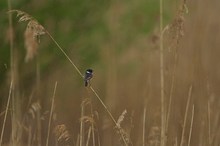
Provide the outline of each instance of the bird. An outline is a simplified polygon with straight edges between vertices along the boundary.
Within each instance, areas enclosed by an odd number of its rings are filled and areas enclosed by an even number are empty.
[[[91,69],[87,69],[85,73],[84,79],[85,85],[86,88],[90,82],[90,80],[93,76],[93,70]]]

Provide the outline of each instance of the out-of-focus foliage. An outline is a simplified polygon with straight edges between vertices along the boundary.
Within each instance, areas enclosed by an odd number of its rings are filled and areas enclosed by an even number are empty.
[[[104,43],[111,42],[116,32],[120,31],[121,36],[119,36],[121,43],[116,45],[116,50],[125,49],[134,39],[138,35],[150,32],[155,23],[158,22],[158,2],[153,0],[147,1],[139,0],[138,2],[134,1],[121,1],[117,5],[115,1],[99,0],[92,1],[86,0],[57,0],[53,1],[35,0],[31,1],[23,0],[11,1],[12,5],[12,9],[16,9],[24,11],[28,13],[38,20],[54,37],[63,48],[71,55],[80,62],[81,67],[93,64],[99,62],[100,52]],[[0,80],[2,84],[5,78],[6,80],[6,72],[9,72],[10,66],[10,56],[8,16],[7,13],[8,10],[7,1],[0,1],[1,10],[0,31],[1,33],[0,38],[1,42],[0,47]],[[64,61],[64,56],[51,42],[48,38],[44,36],[41,39],[40,49],[38,51],[38,60],[40,64],[42,72],[47,71],[49,67],[55,65],[60,62]],[[33,68],[26,72],[23,67],[28,65],[24,63],[25,54],[24,39],[25,24],[18,23],[15,15],[13,15],[14,43],[14,47],[18,56],[19,66],[20,73],[28,75]],[[119,26],[116,30],[112,30],[112,24],[110,19],[117,22]],[[112,10],[115,14],[112,17]]]

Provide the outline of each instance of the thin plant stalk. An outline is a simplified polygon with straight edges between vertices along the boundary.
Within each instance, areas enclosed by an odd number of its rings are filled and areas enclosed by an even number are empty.
[[[15,145],[15,139],[14,141],[15,137],[16,130],[17,128],[15,124],[14,124],[16,120],[15,119],[15,113],[16,115],[15,108],[15,100],[14,95],[15,97],[15,90],[14,92],[15,86],[17,82],[15,78],[16,75],[15,70],[16,70],[15,67],[15,61],[14,57],[15,55],[14,48],[14,44],[13,23],[12,14],[9,13],[8,15],[9,25],[9,34],[10,38],[9,36],[10,52],[10,68],[11,72],[10,70],[11,81],[15,82],[13,83],[11,88],[12,88],[11,94],[13,95],[11,95],[12,101],[12,129],[11,134],[12,144]],[[8,6],[8,11],[11,11],[12,7],[11,0],[7,0]]]
[[[95,146],[95,127],[94,127],[94,124],[95,122],[91,122],[91,127],[90,128],[91,128],[91,132],[92,132],[92,144],[93,144],[93,146]],[[89,102],[90,104],[89,105],[90,105],[90,113],[91,113],[91,117],[95,121],[95,119],[94,119],[93,105],[92,105],[92,99],[90,98],[91,101]],[[88,91],[88,90],[87,90]],[[89,92],[88,93],[89,93]],[[90,130],[90,129],[89,130]]]
[[[145,125],[146,121],[146,107],[144,108],[143,119],[143,146],[145,146],[145,127],[146,123]]]
[[[40,110],[35,111],[38,113],[36,113],[37,115],[37,119],[36,117],[37,125],[37,142],[38,146],[41,146],[42,141],[41,140],[41,115]]]
[[[173,146],[178,146],[178,140],[176,136],[175,141],[175,145]]]
[[[84,104],[82,104],[81,107],[81,114],[80,127],[80,146],[84,146],[84,123],[83,119],[84,115]]]
[[[94,124],[92,122],[92,136],[93,142],[93,146],[95,146],[95,136],[94,129],[95,131],[94,127]]]
[[[90,141],[92,127],[90,126],[88,133],[88,138],[87,139],[86,146],[89,146],[89,139]]]
[[[31,146],[32,145],[31,141],[32,137],[32,129],[31,125],[29,125],[28,130],[28,142],[27,146]]]
[[[46,146],[48,146],[49,142],[50,130],[52,117],[54,108],[54,103],[55,95],[57,87],[57,81],[55,84],[52,100],[50,112],[50,115],[48,125],[47,138],[46,142]]]
[[[183,128],[181,137],[180,146],[183,146],[185,131],[186,127],[186,123],[188,114],[189,105],[191,97],[192,91],[192,84],[189,89],[188,98],[186,106],[186,109],[184,119]]]
[[[9,32],[10,40],[9,38],[10,48],[10,61],[11,77],[11,81],[14,81],[14,57],[13,59],[14,53],[13,48],[14,48],[13,33],[13,25],[12,14],[10,13],[8,13],[9,27]],[[11,11],[11,0],[7,0],[8,4],[8,11]],[[13,90],[13,85],[12,88]]]
[[[92,133],[92,140],[93,146],[95,146],[95,131],[94,122],[91,123]],[[92,102],[90,105],[91,109],[90,107],[91,111],[92,118],[95,122],[94,115]]]
[[[166,120],[165,105],[164,88],[164,55],[163,38],[163,0],[160,0],[160,82],[161,90],[160,88],[161,96],[161,146],[165,146],[165,142],[166,140],[165,135],[165,131],[166,129],[165,130],[166,123],[165,125]]]
[[[92,87],[91,85],[90,88],[100,102],[105,109],[106,111],[109,115],[116,126],[117,129],[120,134],[121,137],[123,141],[126,146],[128,145],[125,139],[125,138],[121,132],[118,128],[119,128],[117,123],[110,111],[109,111],[107,107],[101,99],[97,93]]]
[[[0,142],[0,146],[2,146],[2,142],[4,133],[5,126],[7,117],[9,107],[11,96],[13,84],[13,81],[11,81],[9,92],[7,103],[6,109],[4,117],[3,124],[1,132]]]
[[[211,141],[212,143],[211,138],[211,118],[210,107],[210,103],[208,99],[207,109],[208,107],[208,136],[209,146],[211,146]]]
[[[98,146],[101,146],[100,137],[100,135],[98,135]]]
[[[194,106],[193,104],[192,113],[191,121],[189,134],[188,141],[188,146],[190,146],[191,137],[192,133],[192,130],[194,118]]]
[[[176,49],[174,59],[174,66],[172,76],[171,83],[170,94],[168,108],[167,116],[166,121],[166,127],[165,125],[166,129],[166,133],[167,133],[169,125],[169,121],[170,117],[171,108],[173,97],[173,93],[174,89],[175,85],[174,87],[176,80],[176,74],[177,60],[178,59],[177,48]]]

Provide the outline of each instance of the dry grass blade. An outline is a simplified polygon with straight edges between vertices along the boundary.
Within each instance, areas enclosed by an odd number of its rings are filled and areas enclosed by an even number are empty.
[[[145,125],[146,121],[146,107],[144,108],[143,117],[143,146],[145,146],[145,127],[146,123]]]
[[[1,132],[0,145],[1,146],[2,144],[2,143],[4,132],[6,121],[8,111],[11,97],[13,82],[12,80],[11,82],[9,92],[7,104],[5,114],[2,128]]]
[[[92,129],[92,140],[93,146],[95,146],[95,142],[96,144],[95,139],[95,130],[94,125],[93,123],[91,127]]]
[[[186,128],[186,124],[188,113],[189,105],[191,97],[192,91],[192,84],[189,89],[188,98],[186,108],[184,119],[183,128],[181,137],[180,146],[183,146],[184,142],[184,137]]]
[[[80,139],[79,143],[80,141],[79,146],[83,146],[84,145],[84,141],[85,137],[84,139],[85,135],[84,137],[85,129],[85,124],[82,119],[81,121],[80,119],[80,137],[79,141]],[[84,100],[83,99],[81,106],[81,118],[83,118],[85,113],[85,107],[83,103],[83,101],[86,101]]]
[[[89,146],[89,143],[91,135],[92,127],[90,126],[89,128],[87,141],[86,144],[86,146]]]
[[[192,110],[192,115],[191,120],[190,129],[188,141],[188,146],[190,146],[191,139],[192,131],[193,124],[194,118],[194,104]]]
[[[48,146],[49,142],[50,131],[52,116],[54,108],[54,100],[57,87],[57,81],[55,84],[52,100],[50,112],[50,115],[48,125],[47,138],[46,142],[46,146]]]
[[[208,100],[207,106],[208,110],[207,108],[208,112],[208,136],[209,146],[211,146],[212,142],[211,137],[211,114],[210,105],[210,101]]]
[[[160,0],[160,85],[161,101],[161,146],[165,146],[166,136],[165,134],[166,130],[166,121],[165,104],[164,81],[164,49],[163,40],[164,42],[163,35],[163,0]]]

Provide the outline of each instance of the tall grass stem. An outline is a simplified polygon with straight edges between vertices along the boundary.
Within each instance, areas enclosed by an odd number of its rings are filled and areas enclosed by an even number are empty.
[[[160,0],[160,82],[161,90],[160,88],[161,96],[161,146],[165,146],[165,140],[166,142],[165,134],[166,128],[165,130],[166,123],[165,125],[166,120],[165,105],[164,88],[164,54],[163,37],[163,0]]]
[[[49,145],[49,142],[50,130],[52,118],[54,107],[54,103],[55,95],[57,87],[57,81],[56,81],[53,94],[51,106],[49,119],[48,126],[47,136],[46,145],[47,146]]]
[[[211,146],[212,141],[211,138],[211,115],[210,106],[210,102],[209,99],[207,104],[208,112],[208,138],[209,146]]]
[[[90,88],[100,102],[110,117],[114,123],[117,129],[118,130],[123,141],[126,146],[128,145],[125,139],[125,138],[121,132],[118,128],[119,128],[117,123],[110,111],[109,111],[107,107],[101,99],[99,95],[97,93],[92,87],[91,85]]]
[[[84,116],[85,111],[84,107],[85,109],[84,104],[81,104],[81,114],[80,127],[80,145],[78,146],[84,146],[84,138],[85,140],[84,135],[85,131],[84,133],[85,129],[85,126],[83,118]]]
[[[6,109],[4,117],[3,124],[1,132],[0,142],[0,146],[2,146],[2,142],[4,133],[5,126],[7,117],[9,107],[11,96],[13,84],[13,81],[11,81],[9,92],[7,103]]]
[[[193,124],[194,118],[194,106],[193,104],[192,111],[192,115],[191,119],[190,128],[188,140],[188,146],[190,146],[191,139],[192,131]]]
[[[171,84],[170,93],[168,107],[167,115],[166,120],[166,127],[165,125],[166,131],[165,130],[166,134],[168,132],[169,122],[171,110],[171,107],[173,98],[173,94],[176,81],[176,74],[177,62],[178,56],[177,52],[177,48],[176,48],[174,56],[174,65],[172,75]]]
[[[146,119],[146,107],[144,107],[143,120],[143,146],[145,146],[145,133]]]
[[[186,124],[187,120],[188,112],[190,102],[192,91],[192,84],[189,89],[187,102],[186,107],[185,113],[183,126],[182,133],[181,137],[180,146],[183,146],[184,142],[184,137],[186,128]]]

